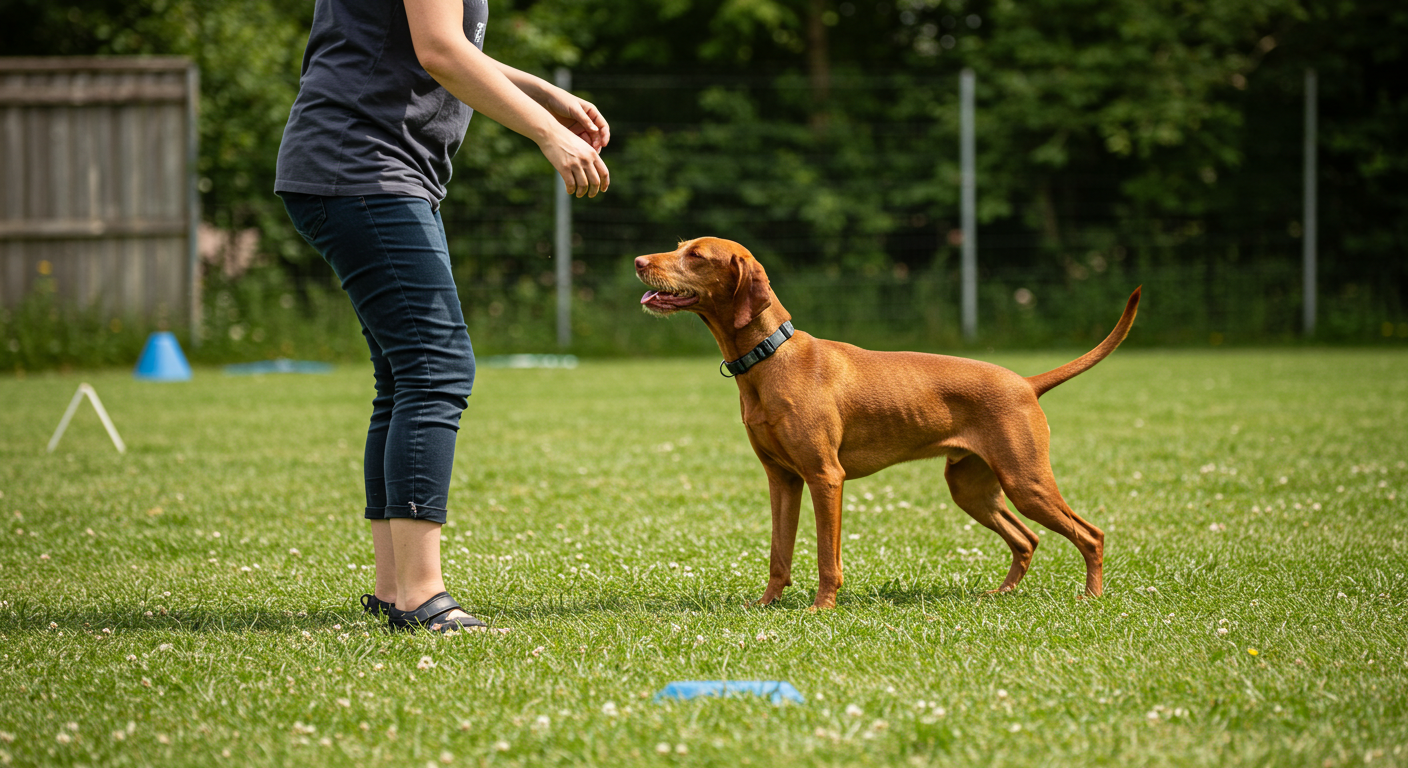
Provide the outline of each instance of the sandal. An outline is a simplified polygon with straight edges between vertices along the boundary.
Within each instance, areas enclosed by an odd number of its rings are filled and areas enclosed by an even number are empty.
[[[394,606],[394,602],[387,602],[379,600],[374,594],[363,594],[360,599],[361,604],[368,615],[378,618],[386,617]]]
[[[440,632],[460,631],[487,628],[487,624],[472,616],[463,616],[445,619],[438,618],[456,609],[464,610],[448,592],[441,592],[428,600],[415,610],[403,611],[389,605],[389,623],[393,628],[413,630],[419,628]]]

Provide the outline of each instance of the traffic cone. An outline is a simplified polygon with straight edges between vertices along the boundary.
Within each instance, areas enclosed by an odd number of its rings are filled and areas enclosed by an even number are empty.
[[[192,371],[175,336],[169,332],[155,332],[149,336],[134,372],[134,378],[149,381],[189,381],[192,377]]]

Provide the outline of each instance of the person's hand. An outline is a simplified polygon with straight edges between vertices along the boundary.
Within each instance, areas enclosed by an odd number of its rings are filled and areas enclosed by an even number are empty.
[[[540,144],[540,149],[562,178],[567,192],[578,197],[593,197],[609,188],[610,180],[609,171],[599,155],[599,148],[594,146],[572,130],[571,126],[565,126],[555,131]]]
[[[598,152],[610,142],[610,126],[595,105],[555,86],[543,89],[540,102],[558,122],[589,144]]]

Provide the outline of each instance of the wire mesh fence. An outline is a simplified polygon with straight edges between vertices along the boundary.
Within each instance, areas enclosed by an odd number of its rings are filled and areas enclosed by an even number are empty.
[[[633,256],[672,249],[678,240],[709,234],[739,241],[759,258],[799,329],[872,347],[932,349],[964,345],[960,324],[957,81],[920,83],[900,77],[837,79],[832,88],[857,98],[904,98],[927,106],[891,112],[885,120],[855,121],[836,113],[824,127],[727,112],[789,99],[805,82],[787,77],[719,79],[688,73],[642,76],[581,75],[576,84],[608,114],[629,101],[631,121],[613,122],[612,190],[595,200],[573,200],[573,349],[580,352],[693,352],[713,349],[707,334],[687,323],[660,323],[635,307],[642,289],[629,267]],[[1130,185],[1148,183],[1112,158],[1056,173],[986,177],[984,102],[979,73],[978,345],[1088,344],[1108,333],[1132,289],[1145,286],[1135,343],[1216,345],[1298,341],[1301,337],[1301,144],[1292,138],[1254,137],[1239,168],[1198,170],[1199,188],[1172,190],[1193,200],[1180,211],[1150,212]],[[491,349],[554,348],[551,186],[559,182],[545,171],[543,180],[446,207],[446,225],[476,343]],[[1329,226],[1322,245],[1318,340],[1402,343],[1408,336],[1403,294],[1408,275],[1402,255],[1386,252],[1367,258],[1340,246],[1345,234]],[[1330,189],[1321,207],[1332,217],[1339,202]]]

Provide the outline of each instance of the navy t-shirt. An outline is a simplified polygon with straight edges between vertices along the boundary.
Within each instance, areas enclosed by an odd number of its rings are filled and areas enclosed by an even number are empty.
[[[423,69],[416,57],[402,0],[316,0],[313,23],[301,70],[300,88],[284,132],[277,161],[275,190],[339,197],[386,193],[423,197],[437,207],[451,175],[451,159],[462,142],[473,112],[441,86]],[[464,0],[464,26],[466,37],[482,50],[488,14],[487,0]]]

